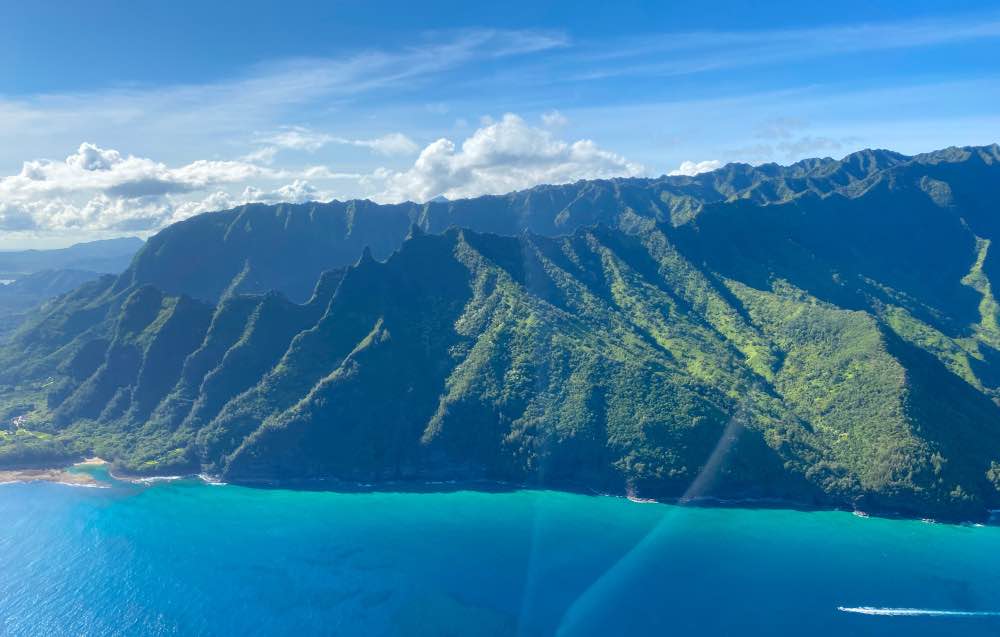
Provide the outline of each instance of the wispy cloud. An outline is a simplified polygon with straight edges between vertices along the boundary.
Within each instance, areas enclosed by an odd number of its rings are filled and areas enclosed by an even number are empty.
[[[307,107],[332,109],[369,94],[405,94],[422,86],[433,77],[471,64],[510,58],[566,47],[569,40],[561,33],[532,30],[513,31],[480,29],[423,35],[419,43],[391,50],[371,50],[335,58],[304,58],[280,60],[254,66],[241,76],[214,83],[145,87],[125,87],[89,91],[0,98],[0,139],[44,146],[48,138],[72,134],[94,138],[100,133],[133,130],[180,140],[242,136],[248,130],[265,130],[283,119],[297,119],[298,110]],[[374,149],[401,147],[369,140]]]
[[[578,70],[563,77],[570,81],[593,80],[613,77],[651,75],[664,76],[690,74],[715,70],[804,60],[827,56],[942,45],[981,39],[1000,38],[1000,15],[993,13],[945,19],[928,19],[875,23],[849,24],[816,28],[744,31],[704,31],[665,33],[642,36],[609,47],[605,42],[595,46],[584,43],[573,52],[562,57],[558,62]]]
[[[259,137],[259,141],[274,150],[285,149],[301,150],[313,152],[319,149],[335,140],[334,136],[316,131],[300,126],[290,126]]]
[[[339,144],[367,148],[380,155],[387,156],[402,156],[415,154],[419,149],[417,143],[401,132],[388,133],[378,137],[363,139],[353,139],[341,137],[299,126],[288,126],[274,132],[258,136],[257,141],[265,146],[245,156],[247,160],[270,162],[280,150],[292,150],[314,152],[330,144]]]
[[[542,114],[541,119],[544,125],[548,127],[555,128],[561,127],[567,125],[569,121],[568,118],[559,111],[555,109],[552,109]]]

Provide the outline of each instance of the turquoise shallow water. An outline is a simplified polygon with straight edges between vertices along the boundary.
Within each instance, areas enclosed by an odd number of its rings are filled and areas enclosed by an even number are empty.
[[[119,483],[103,490],[49,484],[0,485],[0,635],[254,635],[258,634],[463,635],[777,635],[1000,635],[1000,617],[987,615],[893,616],[845,613],[838,606],[944,610],[983,613],[1000,610],[1000,527],[967,527],[856,517],[846,513],[689,508],[552,492],[338,493],[254,489],[180,481],[146,487]]]

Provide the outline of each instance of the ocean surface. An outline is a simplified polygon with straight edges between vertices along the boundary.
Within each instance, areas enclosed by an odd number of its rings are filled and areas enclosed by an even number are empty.
[[[0,485],[0,635],[625,635],[1000,635],[1000,526],[976,527],[858,517],[842,512],[692,508],[544,491],[419,493],[340,493],[257,489],[184,480],[147,485],[115,483],[109,488],[85,488],[43,483]]]

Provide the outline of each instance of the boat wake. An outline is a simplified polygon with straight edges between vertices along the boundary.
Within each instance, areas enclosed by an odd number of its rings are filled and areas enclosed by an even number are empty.
[[[867,615],[882,616],[934,617],[1000,617],[1000,611],[975,611],[903,608],[884,608],[863,606],[859,607],[847,607],[839,606],[838,610],[843,612]]]

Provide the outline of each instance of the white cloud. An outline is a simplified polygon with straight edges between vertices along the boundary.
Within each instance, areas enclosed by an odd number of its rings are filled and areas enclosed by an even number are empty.
[[[277,147],[271,146],[265,146],[249,153],[240,158],[243,161],[253,163],[272,164],[279,150]]]
[[[247,187],[244,191],[242,197],[242,203],[258,202],[263,203],[276,203],[280,202],[301,203],[308,201],[316,201],[325,198],[325,194],[304,180],[296,180],[272,191],[264,191],[254,187]]]
[[[338,139],[327,134],[317,132],[301,126],[291,126],[261,137],[260,141],[280,149],[302,150],[312,152],[318,150],[327,144]]]
[[[40,231],[76,229],[98,230],[144,231],[159,227],[171,217],[173,209],[170,199],[166,197],[131,199],[118,198],[99,193],[88,199],[81,201],[59,197],[24,202],[15,206],[17,212],[14,216],[0,213],[0,221],[3,230],[12,231],[32,230]]]
[[[199,200],[184,201],[174,205],[169,221],[171,223],[183,220],[200,213],[230,209],[242,203],[223,190],[218,190]]]
[[[224,190],[214,191],[202,199],[179,198],[173,195],[127,198],[98,193],[81,203],[61,197],[27,202],[20,205],[0,204],[0,231],[62,231],[67,230],[148,232],[201,213],[232,208],[239,205],[252,202],[271,203],[287,202],[296,203],[331,199],[331,195],[303,180],[297,179],[271,191],[248,185],[240,195],[234,197]]]
[[[669,176],[694,176],[703,173],[715,170],[723,166],[723,162],[716,160],[708,160],[697,162],[688,160],[682,162],[678,168],[668,173]]]
[[[32,230],[36,228],[36,224],[34,219],[29,210],[22,206],[0,201],[0,229],[11,231]]]
[[[332,195],[313,187],[304,177],[323,179],[348,178],[360,179],[360,175],[336,173],[322,166],[296,171],[265,167],[243,160],[198,160],[176,167],[85,142],[63,161],[35,160],[25,162],[18,174],[0,178],[0,231],[43,231],[77,229],[93,231],[148,231],[204,211],[222,209],[250,201],[302,201],[328,198]],[[247,182],[271,182],[289,179],[293,181],[273,190],[263,189]],[[233,197],[224,188],[237,186],[243,187],[243,196]],[[214,192],[199,199],[196,194],[214,188]]]
[[[363,179],[363,175],[359,173],[338,172],[333,170],[326,166],[320,165],[307,167],[302,172],[302,177],[309,179],[322,179],[359,180]]]
[[[258,141],[267,145],[243,158],[249,161],[260,161],[268,164],[280,150],[285,149],[310,152],[314,152],[329,144],[340,144],[367,148],[381,155],[388,156],[411,155],[419,151],[419,146],[411,139],[402,133],[394,132],[370,139],[352,139],[331,135],[300,126],[283,127],[277,132],[259,136]]]
[[[125,198],[137,198],[200,190],[218,184],[232,183],[260,177],[281,178],[285,173],[242,161],[198,160],[174,169],[150,159],[123,155],[116,150],[102,148],[87,142],[81,144],[77,152],[67,157],[65,161],[37,160],[25,162],[19,174],[0,178],[0,198],[7,202],[21,203],[45,196],[54,197],[90,192],[98,192],[110,196]]]
[[[546,127],[556,128],[564,126],[570,121],[559,111],[554,109],[542,114],[541,118],[543,123]]]
[[[445,138],[426,145],[410,168],[404,170],[380,169],[368,174],[337,171],[322,164],[291,169],[263,164],[274,159],[278,148],[308,151],[329,143],[350,144],[389,156],[412,154],[420,149],[413,140],[399,132],[368,139],[343,139],[302,127],[288,127],[263,137],[267,145],[240,160],[200,159],[176,166],[85,142],[62,161],[41,159],[24,162],[19,173],[0,178],[0,229],[10,231],[152,231],[200,212],[228,208],[247,202],[301,202],[333,198],[326,186],[334,180],[352,180],[384,201],[425,200],[441,194],[452,199],[526,188],[542,183],[566,183],[581,179],[643,174],[643,167],[588,140],[566,141],[556,138],[551,130],[529,126],[519,117],[510,113],[476,130],[459,146]]]
[[[367,147],[380,154],[388,156],[403,155],[411,155],[415,153],[419,150],[419,146],[411,139],[402,133],[391,133],[381,137],[365,140],[339,140],[357,146]]]
[[[395,202],[406,200],[425,201],[439,195],[454,199],[490,194],[504,193],[545,183],[568,183],[576,180],[640,175],[645,173],[644,167],[612,152],[600,148],[591,140],[567,142],[555,138],[550,131],[529,126],[515,114],[505,114],[500,121],[484,118],[484,125],[458,147],[451,140],[442,138],[425,147],[411,168],[404,171],[378,170],[368,178],[368,184],[382,190],[374,197],[380,201]]]
[[[111,167],[122,162],[122,158],[119,152],[115,150],[108,150],[102,149],[93,144],[87,143],[82,143],[77,152],[67,157],[66,164],[77,169],[90,171],[99,170],[110,170]]]

